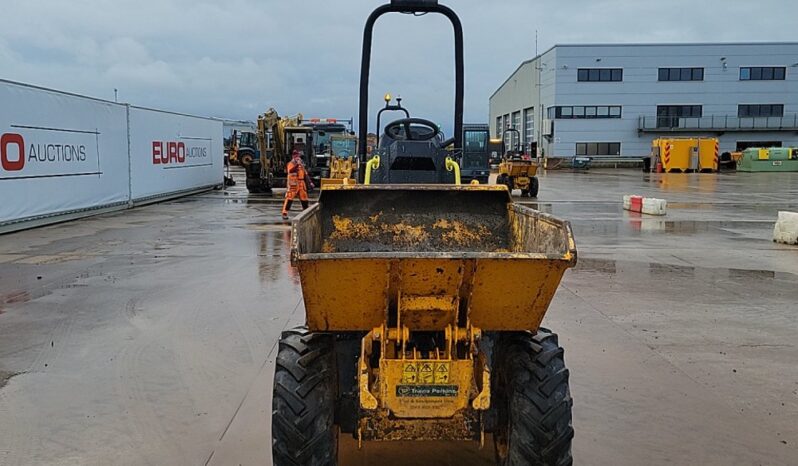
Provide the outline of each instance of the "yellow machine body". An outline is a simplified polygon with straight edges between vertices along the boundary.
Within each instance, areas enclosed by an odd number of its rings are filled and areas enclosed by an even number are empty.
[[[659,138],[652,141],[652,156],[660,161],[664,172],[711,171],[717,171],[719,164],[719,142],[717,138]]]
[[[529,189],[532,177],[536,176],[538,168],[538,164],[531,160],[516,159],[510,158],[505,158],[499,165],[499,175],[505,175],[513,179],[513,184],[515,188],[525,190]]]
[[[356,180],[353,178],[354,168],[352,158],[340,158],[333,155],[330,158],[330,170],[329,177],[321,179],[322,188],[330,185],[355,184]]]
[[[576,249],[569,223],[512,202],[505,186],[473,185],[341,185],[325,186],[318,203],[299,216],[293,224],[291,263],[299,269],[309,330],[324,332],[364,332],[358,374],[360,414],[358,431],[360,439],[480,439],[479,413],[490,407],[490,370],[480,347],[482,331],[537,330],[566,269],[576,263]],[[440,334],[434,349],[421,350],[412,344],[417,334]],[[378,351],[379,361],[375,364],[374,352]]]

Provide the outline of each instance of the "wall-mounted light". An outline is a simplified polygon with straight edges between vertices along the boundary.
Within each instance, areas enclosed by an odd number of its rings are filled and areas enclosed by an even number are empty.
[[[602,60],[602,58],[596,58],[595,61],[597,62],[601,62]]]

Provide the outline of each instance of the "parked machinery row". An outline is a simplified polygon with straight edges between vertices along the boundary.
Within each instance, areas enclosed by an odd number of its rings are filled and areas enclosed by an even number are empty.
[[[245,168],[248,190],[253,193],[269,193],[275,187],[285,187],[287,176],[285,169],[293,151],[299,152],[314,184],[320,185],[322,180],[331,176],[356,176],[357,167],[356,140],[352,131],[352,120],[326,119],[304,119],[302,114],[286,117],[282,117],[271,107],[267,112],[258,117],[257,132],[241,132],[237,148],[237,161]],[[343,166],[353,167],[352,171],[342,170]]]

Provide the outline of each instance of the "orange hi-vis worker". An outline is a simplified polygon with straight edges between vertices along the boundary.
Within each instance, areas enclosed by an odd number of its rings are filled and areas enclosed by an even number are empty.
[[[292,160],[288,162],[286,170],[287,174],[287,188],[282,213],[283,219],[287,219],[290,208],[295,197],[299,197],[303,209],[307,209],[308,204],[307,186],[310,185],[311,189],[315,187],[310,178],[308,173],[303,164],[298,150],[292,151]]]

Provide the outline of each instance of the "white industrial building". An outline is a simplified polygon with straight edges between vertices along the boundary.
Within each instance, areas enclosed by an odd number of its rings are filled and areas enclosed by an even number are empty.
[[[521,141],[528,150],[537,141],[539,154],[551,157],[595,156],[600,157],[640,157],[649,154],[652,139],[663,136],[719,136],[722,151],[732,151],[754,146],[798,146],[798,43],[764,43],[670,44],[623,44],[557,45],[536,57],[522,63],[492,95],[489,100],[491,133],[499,138],[506,128],[517,128],[521,134]],[[507,143],[516,142],[512,133],[507,133]]]

